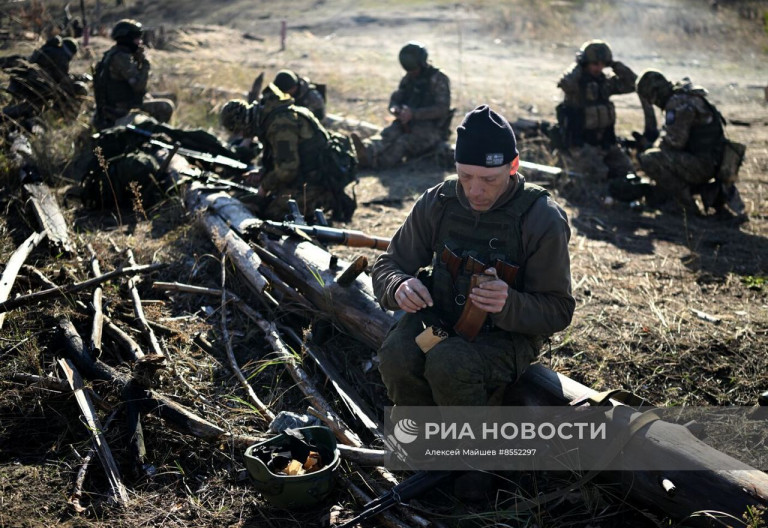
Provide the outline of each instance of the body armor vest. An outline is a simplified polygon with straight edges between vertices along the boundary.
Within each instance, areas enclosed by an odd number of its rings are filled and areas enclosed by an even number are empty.
[[[581,115],[577,122],[577,129],[574,133],[581,136],[583,143],[599,146],[607,146],[616,142],[615,129],[615,109],[613,103],[609,101],[610,94],[606,77],[602,75],[598,77],[583,75],[579,83],[579,92],[580,104],[579,111]]]
[[[431,80],[433,76],[438,70],[432,66],[426,66],[420,74],[416,78],[407,77],[404,89],[404,96],[403,103],[412,108],[421,108],[431,106],[435,104],[434,95],[431,89]]]
[[[94,94],[99,112],[105,112],[109,118],[122,117],[129,109],[142,107],[143,99],[143,94],[137,94],[127,81],[114,79],[110,73],[110,64],[116,53],[129,53],[126,48],[115,46],[106,52],[94,76]]]
[[[690,129],[689,138],[685,146],[685,151],[698,156],[710,156],[719,161],[722,155],[725,139],[722,114],[703,96],[695,95],[702,98],[705,104],[712,114],[712,119],[709,123],[702,125],[694,126]],[[673,93],[689,93],[684,90],[680,90]]]
[[[436,235],[433,239],[433,258],[430,290],[437,313],[444,322],[452,327],[458,319],[468,296],[471,274],[465,271],[463,264],[455,281],[440,257],[445,246],[463,260],[470,256],[490,266],[498,259],[510,264],[520,266],[515,281],[514,288],[523,291],[525,271],[523,264],[526,260],[522,247],[522,217],[539,198],[550,193],[537,185],[521,182],[522,186],[510,201],[502,207],[479,215],[465,209],[459,202],[457,194],[458,180],[453,178],[445,182],[440,197],[443,208]]]

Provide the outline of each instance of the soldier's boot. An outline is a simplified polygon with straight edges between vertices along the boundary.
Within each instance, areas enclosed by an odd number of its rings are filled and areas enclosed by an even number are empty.
[[[356,151],[358,162],[358,166],[361,168],[369,168],[372,164],[368,154],[368,149],[360,137],[357,133],[352,132],[350,136]]]
[[[690,188],[687,186],[677,192],[676,199],[681,208],[688,214],[692,216],[701,216],[701,212],[693,197]]]
[[[705,213],[711,208],[715,210],[716,213],[720,213],[724,210],[725,204],[725,195],[723,187],[720,182],[714,181],[703,186],[703,187],[700,191]]]

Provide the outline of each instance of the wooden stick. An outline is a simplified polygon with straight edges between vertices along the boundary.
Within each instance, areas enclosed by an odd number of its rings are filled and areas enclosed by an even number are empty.
[[[128,283],[128,288],[133,302],[134,310],[134,314],[140,325],[142,332],[149,343],[150,349],[152,353],[158,356],[163,356],[167,355],[163,351],[154,332],[148,322],[144,313],[139,293],[137,287],[137,283],[139,279],[138,275],[129,278]],[[132,249],[127,249],[127,258],[129,266],[133,267],[137,266]]]
[[[93,320],[90,341],[91,352],[98,357],[100,354],[104,319],[102,309],[102,294],[103,290],[100,284],[94,289],[92,302],[93,308]],[[99,277],[101,273],[99,262],[92,244],[87,244],[87,249],[91,256],[90,263],[94,277]]]
[[[271,422],[275,417],[274,413],[259,399],[238,366],[231,343],[231,339],[228,331],[226,315],[227,293],[225,288],[226,272],[226,255],[222,255],[221,264],[221,278],[222,282],[221,297],[221,323],[223,338],[226,347],[227,355],[229,359],[230,365],[244,390],[265,420]]]
[[[145,356],[139,344],[125,332],[113,323],[110,317],[104,316],[105,320],[107,324],[106,328],[108,335],[131,356],[131,360],[135,362],[139,360]]]
[[[363,255],[359,255],[354,258],[352,263],[339,275],[336,281],[341,287],[348,287],[353,284],[356,278],[368,268],[368,259]]]
[[[85,507],[81,506],[80,501],[82,497],[82,488],[88,467],[93,456],[96,452],[96,448],[92,446],[86,455],[83,459],[74,484],[73,486],[73,490],[68,499],[68,504],[73,508],[76,513],[83,513],[86,509]],[[114,410],[105,421],[103,431],[106,432],[118,411]]]
[[[11,256],[0,279],[0,302],[7,300],[19,271],[24,262],[34,249],[46,236],[46,231],[38,233],[34,233],[27,238],[14,252]],[[0,313],[0,328],[2,328],[5,317],[5,313]]]
[[[722,319],[716,316],[711,315],[699,310],[692,308],[688,309],[698,318],[710,323],[717,324],[721,323]]]
[[[95,447],[106,473],[110,486],[112,499],[120,506],[126,506],[129,500],[126,488],[122,482],[118,468],[104,436],[100,422],[90,399],[84,391],[83,381],[74,364],[69,359],[59,359],[58,362],[65,374],[79,406],[84,417]]]
[[[145,412],[153,413],[165,420],[173,428],[180,432],[194,436],[210,442],[219,442],[227,439],[231,436],[225,430],[210,422],[198,416],[190,410],[156,391],[143,389],[139,393],[142,406]],[[130,378],[90,355],[84,345],[81,337],[70,321],[64,317],[59,317],[58,326],[64,340],[65,350],[79,370],[83,372],[91,379],[103,380],[113,383],[118,390],[124,391],[131,382]]]
[[[102,275],[82,282],[58,288],[52,288],[44,290],[3,302],[0,302],[0,313],[8,312],[10,310],[59,295],[65,295],[87,289],[115,278],[137,273],[149,273],[166,267],[166,264],[161,264],[143,265],[113,270]]]
[[[59,286],[52,281],[39,270],[33,266],[26,264],[22,266],[22,270],[32,275],[42,284],[48,288],[58,288]]]

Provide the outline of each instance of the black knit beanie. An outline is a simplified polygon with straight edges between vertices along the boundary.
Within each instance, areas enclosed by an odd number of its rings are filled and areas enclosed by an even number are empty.
[[[457,129],[457,137],[455,151],[455,161],[464,164],[489,167],[497,167],[512,162],[518,155],[515,136],[512,128],[504,117],[490,109],[489,105],[482,105],[467,113],[461,124]]]

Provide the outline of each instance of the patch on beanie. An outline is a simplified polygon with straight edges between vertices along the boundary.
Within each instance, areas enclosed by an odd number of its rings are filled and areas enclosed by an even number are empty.
[[[486,158],[485,165],[489,167],[501,166],[504,162],[504,153],[487,153]]]

